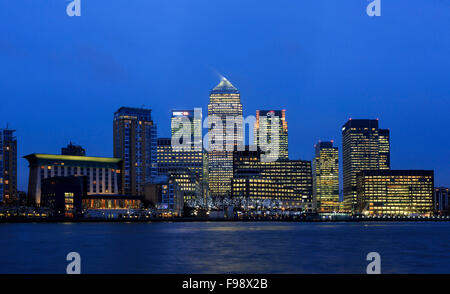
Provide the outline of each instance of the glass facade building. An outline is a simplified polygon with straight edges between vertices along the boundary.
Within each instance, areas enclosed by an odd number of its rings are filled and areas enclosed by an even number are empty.
[[[114,147],[114,157],[123,159],[124,165],[124,174],[122,178],[122,186],[126,195],[143,195],[144,185],[152,181],[157,175],[157,131],[156,124],[152,121],[150,109],[121,107],[114,115],[113,127]]]
[[[337,147],[333,147],[333,142],[320,142],[315,145],[315,157],[312,162],[313,182],[313,198],[317,206],[317,210],[320,212],[331,212],[339,210],[339,163],[338,159],[339,155]]]
[[[256,200],[264,200],[269,199],[282,201],[282,205],[287,208],[301,209],[305,211],[311,211],[314,209],[312,199],[312,179],[311,162],[302,160],[282,160],[271,162],[261,161],[260,151],[238,151],[234,153],[234,176],[232,186],[232,197],[244,197]]]
[[[159,138],[158,141],[157,157],[158,165],[158,176],[171,176],[179,185],[185,196],[185,200],[201,197],[202,193],[201,182],[202,184],[203,170],[203,156],[202,152],[177,150],[172,146],[170,138]]]
[[[434,191],[434,199],[433,203],[434,205],[434,210],[436,213],[443,214],[448,214],[450,211],[449,212],[450,205],[449,207],[450,199],[449,200],[450,193],[450,189],[445,187],[436,187]]]
[[[244,136],[243,133],[243,109],[240,98],[240,93],[226,78],[222,78],[221,82],[210,92],[210,102],[208,106],[208,172],[209,192],[211,197],[222,197],[231,195],[231,183],[233,176],[233,152],[238,145],[243,145]]]
[[[342,151],[343,153],[343,181],[344,203],[345,209],[349,211],[355,211],[357,203],[357,182],[356,178],[358,173],[365,170],[386,170],[390,169],[390,163],[389,130],[380,130],[378,124],[378,119],[374,120],[364,119],[349,119],[342,129],[343,145]]]
[[[13,203],[16,199],[17,195],[17,140],[14,134],[16,130],[4,129],[0,129],[0,203],[7,204]]]
[[[434,171],[414,170],[369,170],[358,173],[357,178],[357,210],[363,214],[374,215],[424,215],[431,214],[433,210],[434,176]]]
[[[172,140],[178,142],[172,142],[173,148],[177,151],[181,149],[184,151],[202,152],[203,148],[202,141],[202,113],[201,108],[197,108],[193,110],[173,110],[171,120],[171,130]],[[188,137],[190,144],[185,144],[189,142],[183,142],[183,137]]]
[[[254,127],[254,144],[264,151],[268,159],[271,161],[288,159],[288,128],[286,118],[286,110],[256,110],[256,121]],[[275,152],[269,152],[265,150],[271,150],[267,146],[274,143]],[[277,137],[275,138],[272,137],[272,133]],[[272,128],[276,128],[273,132],[272,132]]]

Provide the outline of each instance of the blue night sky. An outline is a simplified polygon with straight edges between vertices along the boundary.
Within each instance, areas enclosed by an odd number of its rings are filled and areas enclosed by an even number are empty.
[[[82,16],[69,18],[66,14],[67,0],[1,0],[0,5],[0,125],[16,129],[19,143],[19,188],[26,191],[28,173],[27,162],[20,157],[30,153],[57,153],[70,141],[83,145],[90,156],[112,156],[112,115],[120,106],[147,107],[152,109],[160,137],[169,135],[170,109],[203,107],[205,116],[209,92],[219,81],[217,72],[223,74],[240,90],[245,115],[255,114],[256,109],[287,109],[290,157],[311,160],[314,154],[313,145],[319,140],[334,140],[341,149],[341,127],[348,118],[380,118],[380,127],[391,129],[391,160],[393,169],[435,169],[436,185],[450,185],[450,138],[449,134],[450,78],[450,2],[446,0],[382,0],[382,16],[373,18],[366,15],[367,0],[279,0],[275,1],[257,0],[82,0]]]

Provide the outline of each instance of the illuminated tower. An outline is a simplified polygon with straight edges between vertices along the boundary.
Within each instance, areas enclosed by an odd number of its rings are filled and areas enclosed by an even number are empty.
[[[187,135],[189,135],[191,144],[191,150],[183,150],[186,151],[191,151],[202,152],[203,147],[202,144],[202,115],[201,108],[198,108],[194,110],[173,110],[171,120],[171,130],[172,138],[176,136],[181,138],[178,143],[182,144],[181,133],[182,135],[185,128],[187,131]],[[186,122],[190,126],[188,127],[185,126]]]
[[[226,78],[222,77],[221,82],[210,92],[210,102],[208,106],[208,122],[209,126],[208,137],[208,167],[209,189],[211,197],[224,196],[229,196],[231,192],[231,182],[233,175],[233,152],[237,145],[243,145],[242,118],[243,111],[239,92]]]
[[[0,129],[0,203],[11,204],[15,200],[17,192],[17,140],[14,134],[15,130],[5,129]]]
[[[327,212],[337,211],[339,204],[339,173],[338,152],[338,148],[333,146],[333,142],[320,142],[315,145],[315,157],[312,162],[313,184],[313,195],[316,202],[318,211]]]
[[[145,184],[151,182],[157,175],[157,131],[156,126],[151,118],[151,109],[146,109],[122,107],[114,114],[114,157],[123,159],[124,163],[124,173],[122,179],[122,185],[125,194],[134,195],[142,195]]]
[[[358,119],[349,119],[342,129],[343,143],[343,184],[345,209],[355,211],[357,203],[357,175],[360,171],[371,170],[390,169],[389,133],[389,130],[381,130],[378,126],[378,120]]]
[[[256,121],[254,129],[254,133],[255,135],[254,139],[255,143],[261,150],[265,149],[266,145],[273,143],[275,144],[275,152],[266,154],[271,161],[288,159],[288,130],[286,118],[286,110],[256,110]],[[271,134],[271,130],[272,126],[278,128],[277,132],[275,132],[277,138],[272,138]],[[261,117],[263,117],[266,119],[264,123],[262,123]],[[263,134],[266,134],[266,136],[263,140]]]

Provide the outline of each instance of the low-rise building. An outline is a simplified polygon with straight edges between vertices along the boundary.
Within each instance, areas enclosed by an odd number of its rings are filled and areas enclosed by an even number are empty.
[[[427,170],[369,170],[361,171],[357,176],[357,207],[359,212],[370,215],[424,215],[431,214],[433,210],[434,172]]]
[[[122,160],[118,158],[94,157],[44,154],[32,154],[24,157],[29,161],[29,179],[28,192],[31,199],[34,199],[35,203],[39,206],[41,201],[42,187],[42,181],[48,178],[74,176],[87,176],[87,195],[113,195],[122,194]]]

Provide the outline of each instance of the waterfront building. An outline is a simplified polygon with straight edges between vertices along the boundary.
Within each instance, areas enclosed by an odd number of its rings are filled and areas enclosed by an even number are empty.
[[[434,200],[433,198],[434,210],[435,212],[441,214],[448,214],[450,211],[449,201],[450,203],[449,195],[450,197],[449,191],[450,189],[446,187],[436,187],[434,191]]]
[[[288,128],[286,118],[286,110],[256,110],[256,121],[254,127],[254,144],[260,148],[261,150],[265,152],[267,160],[271,161],[288,159]],[[270,144],[275,144],[273,151],[269,148],[268,148]],[[277,136],[274,139],[271,135]]]
[[[184,204],[184,195],[179,185],[172,176],[159,176],[151,183],[146,184],[145,189],[145,199],[147,199],[156,206],[157,211],[158,211],[162,214],[168,214],[176,216],[182,216],[183,212]]]
[[[222,77],[221,82],[210,92],[210,99],[208,107],[208,170],[209,192],[212,197],[223,197],[230,196],[231,192],[231,183],[233,176],[233,152],[237,146],[242,146],[244,138],[242,127],[243,125],[243,112],[240,97],[240,93],[226,78]]]
[[[143,196],[123,195],[85,195],[82,199],[82,205],[83,209],[88,210],[97,210],[101,211],[110,215],[117,215],[121,213],[123,214],[127,213],[127,210],[134,209],[138,209],[142,208],[143,200]]]
[[[312,174],[310,161],[296,160],[261,161],[261,150],[253,151],[246,148],[246,150],[234,152],[234,177],[232,183],[232,197],[243,197],[252,200],[272,200],[281,201],[283,207],[290,209],[297,209],[310,212],[314,209],[312,198]]]
[[[434,171],[418,170],[366,170],[358,173],[357,178],[357,211],[369,215],[426,215],[433,212]]]
[[[318,142],[315,146],[315,157],[312,162],[313,186],[313,198],[316,203],[318,212],[328,212],[339,211],[339,173],[338,148],[333,146],[333,141],[329,142]]]
[[[14,134],[15,130],[7,129],[0,129],[0,203],[7,204],[12,204],[16,200],[17,194],[17,139]]]
[[[56,217],[74,218],[82,214],[82,199],[87,193],[87,176],[70,176],[68,177],[59,177],[47,178],[42,180],[41,195],[41,206],[50,209],[52,215]]]
[[[40,205],[42,190],[42,181],[48,178],[74,176],[87,176],[87,195],[96,194],[107,195],[123,193],[122,186],[122,169],[123,161],[119,158],[76,156],[57,155],[45,154],[31,154],[23,157],[29,161],[29,180],[28,191],[30,198],[34,200],[37,205]]]
[[[122,186],[126,195],[143,195],[143,188],[146,183],[151,182],[153,178],[157,176],[157,131],[156,124],[152,121],[151,109],[122,107],[114,115],[113,129],[114,137],[114,157],[123,159],[124,165],[124,174],[122,178]]]
[[[349,119],[342,129],[343,145],[343,179],[344,201],[346,210],[350,211],[354,211],[357,203],[357,193],[356,188],[357,184],[356,177],[359,172],[365,170],[386,170],[390,169],[390,158],[389,135],[389,130],[385,130],[379,129],[379,124],[378,119],[374,120],[368,119]]]
[[[68,147],[63,147],[61,150],[61,154],[64,155],[85,156],[86,154],[86,150],[81,146],[77,145],[73,145],[71,141],[67,146]]]
[[[178,183],[185,196],[185,201],[193,199],[198,199],[202,197],[202,188],[201,188],[203,173],[203,155],[201,151],[189,151],[182,149],[173,148],[170,138],[158,138],[158,147],[157,151],[158,165],[158,176],[172,176],[174,180]]]

